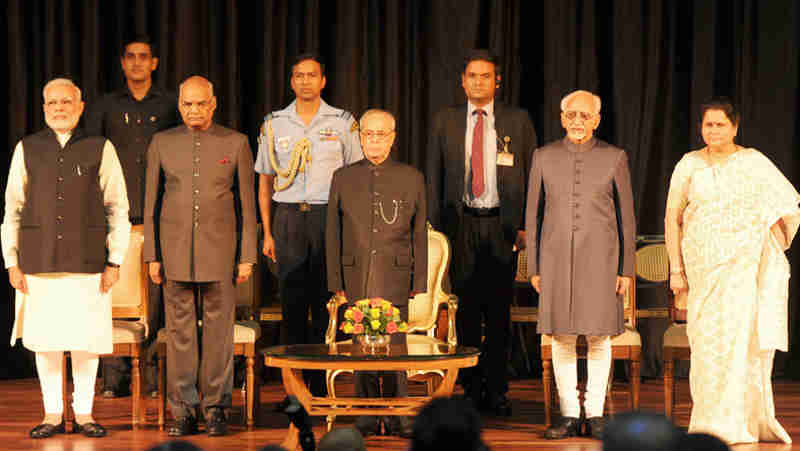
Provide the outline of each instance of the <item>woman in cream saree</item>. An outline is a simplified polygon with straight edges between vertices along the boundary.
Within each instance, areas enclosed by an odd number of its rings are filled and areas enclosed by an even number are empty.
[[[670,184],[665,222],[666,241],[671,265],[670,286],[677,295],[688,289],[687,333],[691,351],[690,387],[693,403],[689,431],[712,433],[730,444],[764,441],[792,442],[775,417],[771,380],[773,358],[776,349],[786,351],[788,347],[787,311],[789,266],[783,251],[789,247],[800,223],[799,194],[778,169],[759,151],[734,145],[739,118],[729,101],[717,101],[704,105],[702,131],[707,147],[686,154],[675,167]]]

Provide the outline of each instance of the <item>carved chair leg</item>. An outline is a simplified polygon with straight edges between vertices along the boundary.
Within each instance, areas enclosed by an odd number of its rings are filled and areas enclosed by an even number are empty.
[[[545,426],[548,427],[551,425],[552,391],[551,381],[552,373],[552,361],[548,359],[542,361],[543,369],[543,375],[542,377],[544,394],[545,414]]]

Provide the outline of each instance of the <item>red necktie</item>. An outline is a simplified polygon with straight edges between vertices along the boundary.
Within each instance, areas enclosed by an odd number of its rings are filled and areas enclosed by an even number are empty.
[[[472,190],[473,198],[478,198],[483,194],[485,185],[484,180],[484,174],[483,139],[484,133],[483,128],[483,117],[486,112],[481,109],[477,109],[472,113],[477,115],[477,120],[474,127],[471,151],[472,181]]]

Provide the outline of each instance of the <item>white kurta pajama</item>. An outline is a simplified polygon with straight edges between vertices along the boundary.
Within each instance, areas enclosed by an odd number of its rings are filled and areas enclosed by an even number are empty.
[[[81,351],[81,361],[85,354],[90,361],[87,368],[80,369],[83,365],[73,365],[74,371],[92,373],[80,377],[90,377],[92,386],[96,370],[97,354],[111,353],[113,349],[112,332],[111,293],[100,293],[101,274],[66,273],[25,274],[28,290],[27,294],[15,291],[15,321],[11,338],[11,346],[21,337],[24,346],[37,353],[37,365],[44,396],[51,399],[45,401],[46,410],[51,414],[58,403],[51,398],[60,395],[60,377],[57,390],[46,389],[46,379],[53,380],[53,374],[42,375],[43,366],[48,367],[47,372],[60,371],[62,365],[42,365],[44,358],[60,361],[62,351]],[[99,185],[103,193],[103,201],[109,226],[106,242],[109,262],[121,264],[128,246],[130,231],[128,216],[129,207],[123,173],[113,144],[106,139],[99,169]],[[2,250],[6,268],[18,266],[18,237],[22,212],[25,202],[27,179],[23,145],[21,140],[16,146],[10,166],[6,194],[5,216],[0,232],[2,239]],[[91,413],[91,402],[87,403],[90,412],[86,412],[87,400],[77,399],[89,396],[88,388],[79,387],[76,379],[76,414]],[[63,149],[72,134],[56,134]]]

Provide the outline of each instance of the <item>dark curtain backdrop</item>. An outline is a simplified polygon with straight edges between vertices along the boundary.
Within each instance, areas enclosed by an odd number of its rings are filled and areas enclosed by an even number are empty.
[[[148,33],[158,45],[159,67],[155,74],[157,85],[175,91],[180,80],[197,73],[212,79],[218,99],[217,121],[249,135],[253,146],[264,115],[291,102],[288,61],[299,51],[317,49],[327,61],[327,86],[322,96],[330,103],[359,114],[369,107],[387,108],[398,116],[398,135],[394,157],[422,168],[430,116],[439,108],[465,101],[459,78],[465,48],[488,47],[502,58],[502,80],[498,98],[529,110],[542,144],[563,137],[558,115],[561,96],[579,87],[598,93],[604,101],[599,137],[627,149],[632,167],[639,233],[663,234],[663,215],[670,172],[683,153],[700,145],[697,113],[702,101],[712,95],[729,95],[741,104],[743,112],[739,143],[760,149],[799,187],[800,167],[795,156],[798,138],[798,48],[800,44],[800,4],[792,0],[703,0],[693,1],[647,0],[547,0],[540,2],[520,0],[277,0],[273,1],[185,0],[9,0],[4,21],[8,31],[8,112],[6,126],[6,167],[0,168],[4,181],[12,149],[20,138],[44,127],[41,91],[45,81],[58,76],[72,77],[82,89],[87,102],[123,84],[118,54],[125,35]],[[800,371],[800,322],[797,278],[791,282],[792,352],[778,357],[777,370],[797,376]],[[0,378],[27,372],[16,346],[0,370]],[[0,338],[7,339],[13,320],[11,289],[6,289],[8,300],[0,316]],[[793,267],[800,268],[800,251],[790,257]]]

